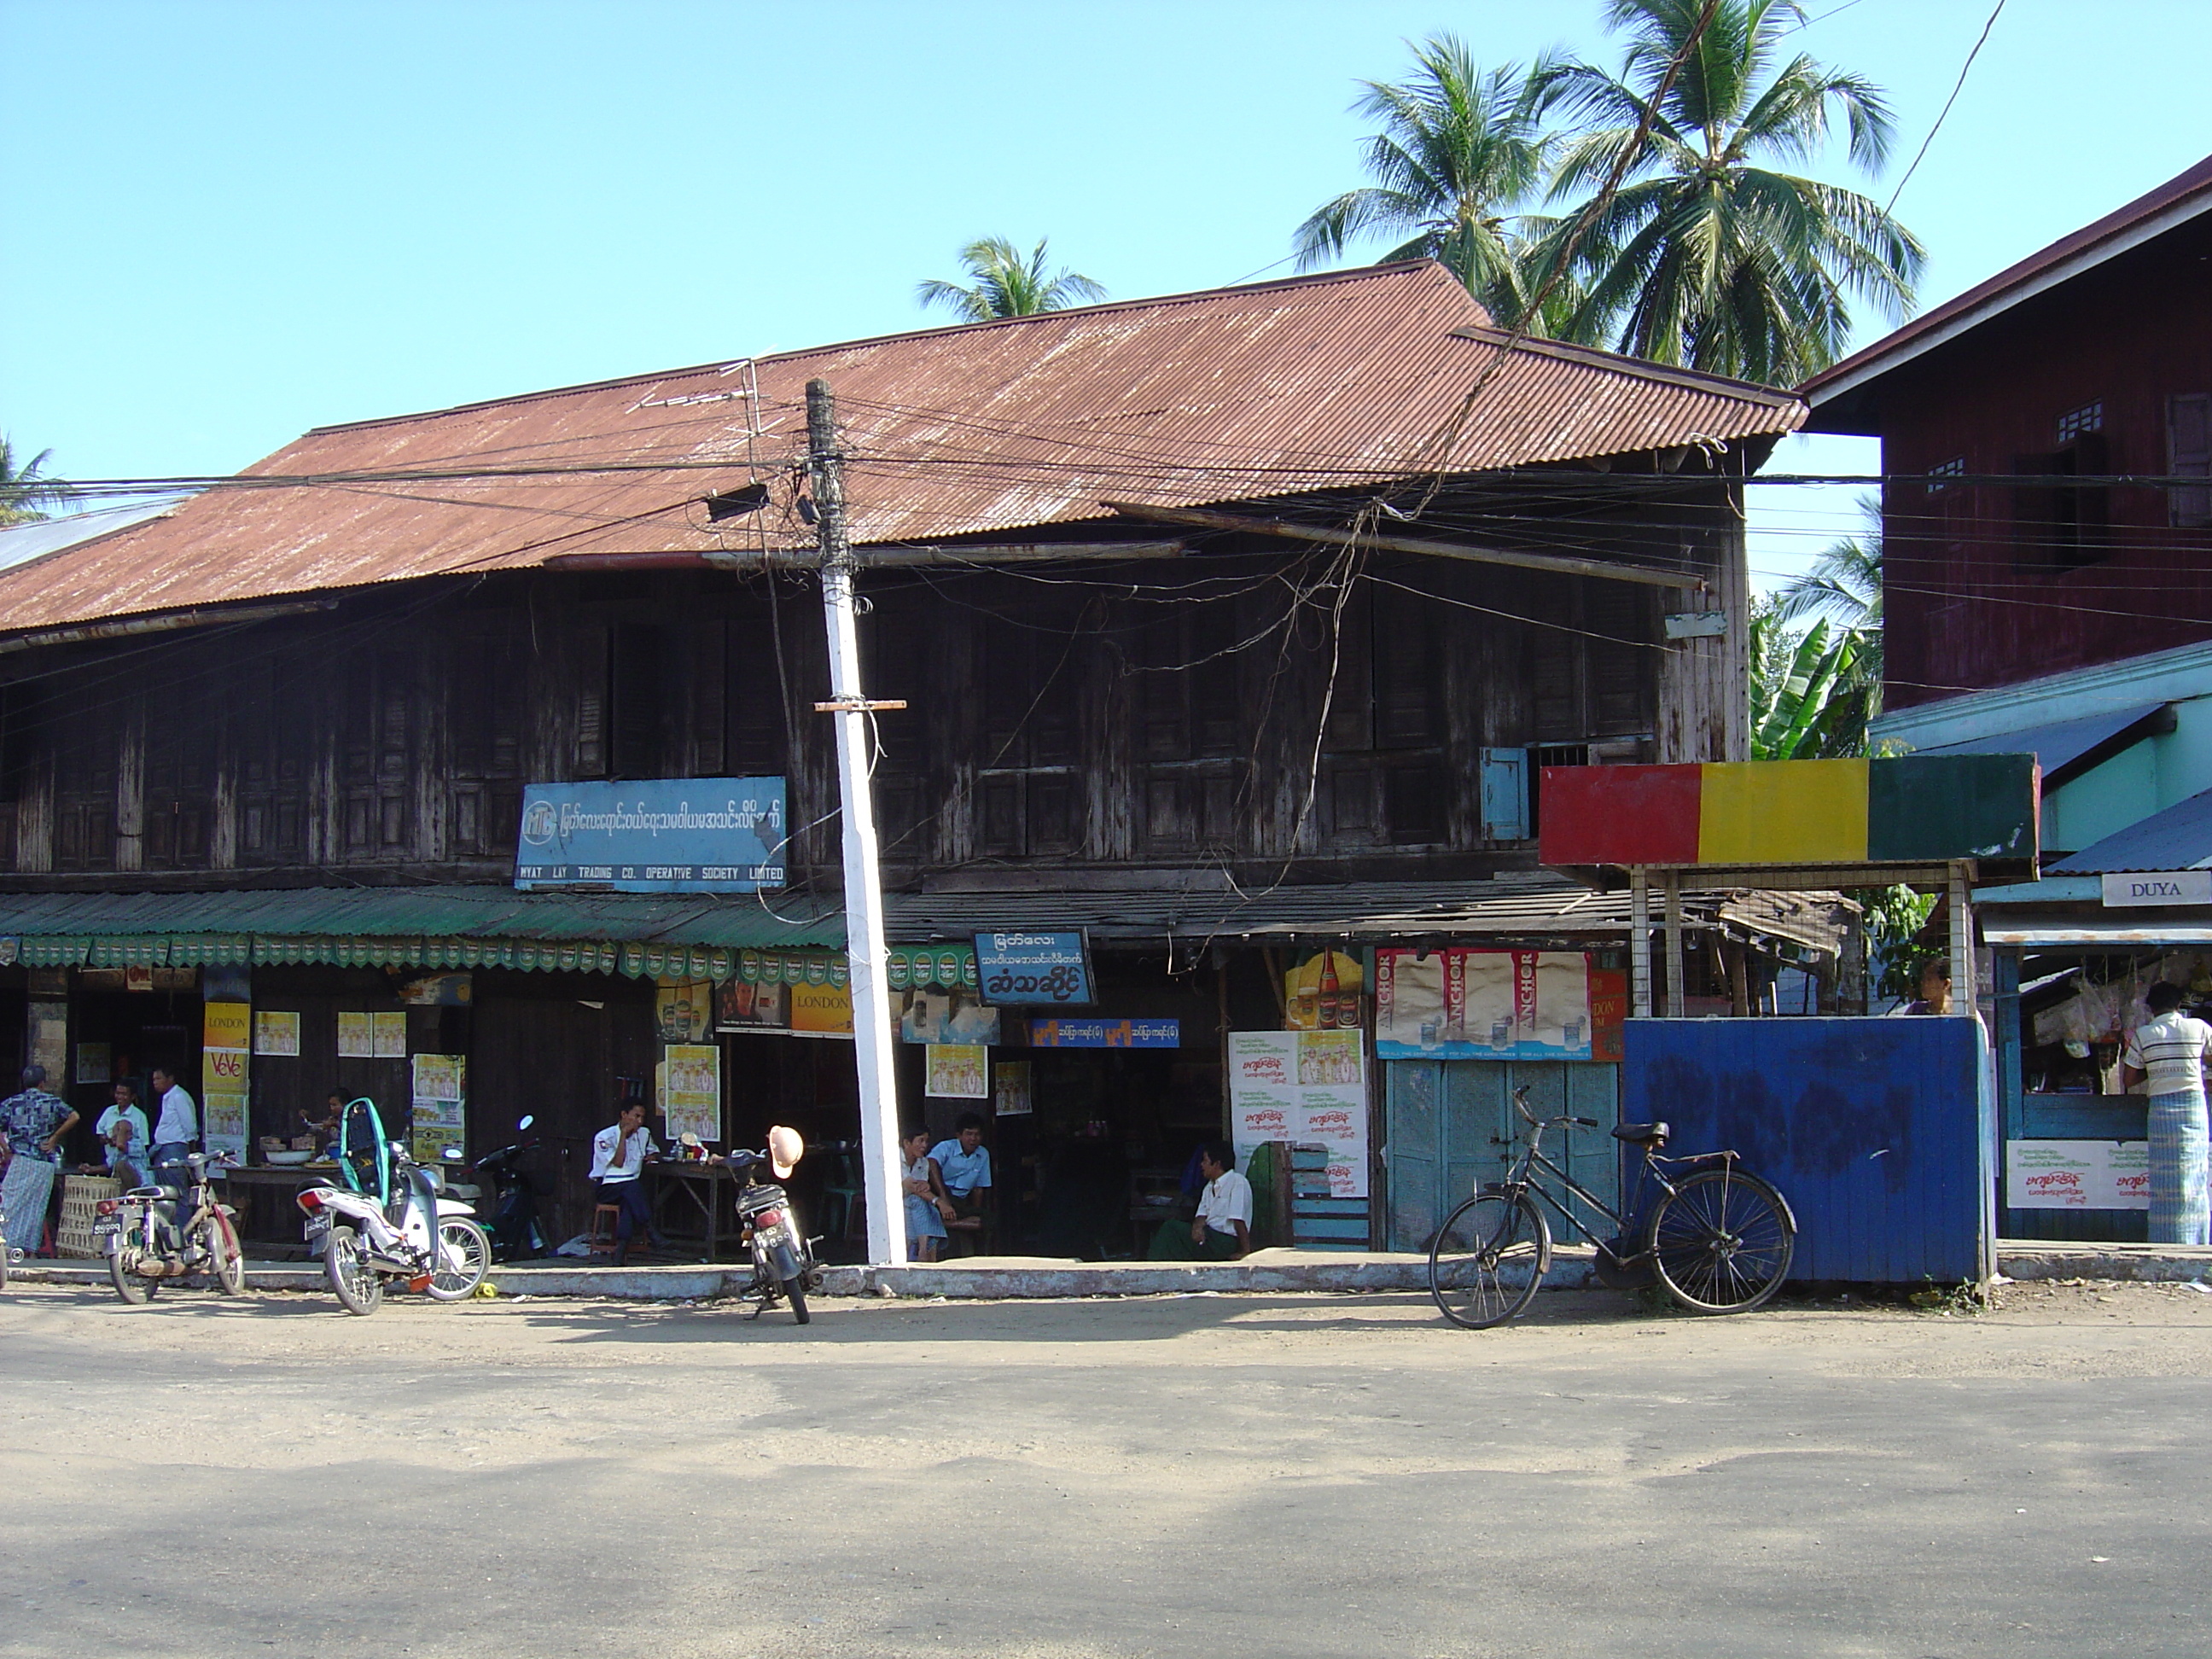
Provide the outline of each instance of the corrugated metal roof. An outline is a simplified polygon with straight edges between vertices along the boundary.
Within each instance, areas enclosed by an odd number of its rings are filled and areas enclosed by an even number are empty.
[[[1516,467],[1795,430],[1806,411],[1791,394],[1546,342],[1523,342],[1498,364],[1506,339],[1450,274],[1425,261],[878,338],[758,359],[759,473],[775,479],[804,447],[805,382],[824,377],[836,393],[850,456],[848,490],[856,544],[926,543],[1103,519],[1102,496],[1170,506],[1226,502],[1357,485],[1434,463],[1433,441],[1482,382],[1449,459],[1454,471]],[[343,488],[211,489],[166,521],[0,578],[0,629],[16,629],[434,575],[524,568],[563,556],[749,550],[763,530],[774,545],[811,548],[813,532],[781,507],[713,529],[698,502],[747,481],[748,370],[723,363],[312,432],[242,476],[346,475]],[[375,486],[350,474],[664,463],[708,470],[462,478]]]
[[[171,496],[159,500],[68,515],[0,528],[0,570],[12,569],[33,561],[167,515],[179,505],[183,497]]]
[[[2045,793],[2146,738],[2172,728],[2170,702],[2159,702],[2115,710],[2069,720],[1916,750],[1918,755],[1947,755],[2031,753],[2038,757]]]
[[[92,937],[204,933],[296,936],[497,938],[676,945],[732,949],[843,945],[842,915],[817,901],[766,895],[775,910],[750,896],[521,893],[507,888],[440,885],[419,887],[266,890],[191,893],[77,893],[0,894],[0,935]]]
[[[2051,875],[2094,874],[2197,869],[2212,866],[2212,790],[2205,791],[2118,831],[2063,860],[2045,867]]]

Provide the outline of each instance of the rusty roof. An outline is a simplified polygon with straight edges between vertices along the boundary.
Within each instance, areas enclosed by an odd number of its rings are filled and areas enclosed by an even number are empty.
[[[865,340],[317,429],[156,522],[0,574],[0,632],[457,574],[526,568],[574,556],[811,546],[781,481],[805,447],[804,386],[818,376],[833,386],[845,435],[853,540],[861,547],[1000,537],[1109,518],[1102,496],[1170,506],[1222,503],[1370,483],[1437,465],[1437,441],[1480,386],[1442,465],[1455,474],[1559,463],[1711,440],[1766,439],[1796,429],[1806,411],[1793,394],[1545,341],[1509,341],[1440,265],[1419,261]],[[758,476],[778,484],[768,511],[710,527],[701,501]],[[278,477],[316,483],[247,488]]]

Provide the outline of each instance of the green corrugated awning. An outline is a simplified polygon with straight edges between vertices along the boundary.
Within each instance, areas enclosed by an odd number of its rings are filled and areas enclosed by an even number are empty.
[[[739,950],[842,946],[845,938],[842,912],[823,901],[776,895],[770,905],[752,896],[521,893],[509,888],[454,886],[246,890],[191,893],[56,893],[0,895],[0,939],[15,943],[15,959],[32,966],[191,966],[252,963],[617,972],[636,976],[730,977]]]

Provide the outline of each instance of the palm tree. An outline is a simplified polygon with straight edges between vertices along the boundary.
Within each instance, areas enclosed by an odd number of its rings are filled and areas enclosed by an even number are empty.
[[[1566,213],[1534,257],[1537,270],[1565,260],[1588,289],[1568,327],[1573,337],[1659,361],[1772,384],[1794,385],[1836,360],[1850,333],[1850,299],[1864,298],[1893,319],[1909,308],[1924,257],[1921,243],[1869,197],[1773,167],[1813,157],[1828,139],[1832,112],[1846,124],[1850,159],[1871,172],[1886,159],[1894,131],[1887,96],[1869,80],[1797,55],[1776,69],[1787,34],[1806,20],[1797,0],[1718,0],[1701,35],[1695,33],[1711,0],[1609,0],[1608,26],[1626,30],[1630,42],[1617,75],[1583,63],[1560,66],[1547,89],[1588,128],[1564,146],[1552,185],[1555,198],[1592,189],[1607,178],[1647,120],[1649,135],[1613,197],[1589,206],[1580,243],[1569,256],[1566,242],[1584,212]],[[1682,61],[1662,99],[1657,93],[1678,58]]]
[[[49,516],[41,507],[61,501],[61,491],[42,476],[42,469],[52,458],[52,449],[43,451],[26,463],[16,463],[10,440],[0,435],[0,526],[44,520]]]
[[[1367,81],[1353,110],[1379,121],[1382,128],[1365,142],[1365,168],[1376,183],[1346,192],[1316,210],[1295,233],[1297,267],[1309,270],[1341,255],[1347,244],[1370,234],[1406,238],[1382,257],[1384,262],[1428,257],[1444,264],[1497,319],[1510,326],[1521,322],[1531,293],[1522,276],[1529,229],[1516,211],[1540,190],[1553,141],[1541,130],[1547,94],[1559,67],[1547,62],[1530,73],[1508,64],[1482,72],[1457,36],[1435,34],[1413,48],[1416,71],[1401,84]]]
[[[1815,617],[1830,619],[1855,637],[1858,644],[1850,677],[1852,686],[1865,690],[1869,714],[1880,713],[1883,665],[1883,539],[1880,498],[1866,494],[1856,503],[1867,526],[1859,535],[1839,539],[1818,556],[1807,573],[1776,590],[1774,612],[1778,622],[1785,624]]]
[[[1105,299],[1107,291],[1092,279],[1067,269],[1047,275],[1047,240],[1040,239],[1026,259],[1009,240],[988,236],[969,243],[959,254],[971,284],[964,286],[933,279],[919,283],[916,295],[924,307],[941,307],[957,313],[963,321],[978,322],[1052,312]]]

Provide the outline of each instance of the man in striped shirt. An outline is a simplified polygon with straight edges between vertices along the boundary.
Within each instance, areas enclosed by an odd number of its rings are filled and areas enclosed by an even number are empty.
[[[2129,1085],[2148,1079],[2148,1160],[2151,1189],[2148,1237],[2153,1243],[2206,1244],[2212,1240],[2212,1190],[2208,1190],[2208,1132],[2204,1071],[2207,1051],[2212,1051],[2212,1025],[2179,1012],[2185,995],[2180,988],[2163,981],[2149,988],[2145,1000],[2151,1019],[2129,1034],[2123,1048],[2124,1081]]]

